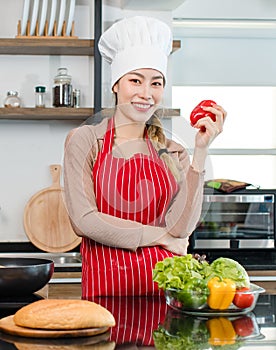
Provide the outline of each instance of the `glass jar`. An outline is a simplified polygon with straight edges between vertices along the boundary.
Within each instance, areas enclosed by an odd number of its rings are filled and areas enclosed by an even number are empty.
[[[59,68],[58,70],[58,74],[56,75],[54,79],[53,94],[53,106],[56,107],[71,107],[72,105],[72,93],[71,76],[68,75],[68,72],[67,68]]]
[[[8,90],[7,95],[4,101],[4,107],[9,108],[17,108],[21,106],[21,101],[18,95],[18,92],[16,91],[9,91]]]
[[[35,107],[40,108],[44,108],[45,106],[45,99],[46,87],[44,86],[36,86],[35,89]]]
[[[73,102],[72,106],[75,108],[80,108],[80,89],[73,89]]]

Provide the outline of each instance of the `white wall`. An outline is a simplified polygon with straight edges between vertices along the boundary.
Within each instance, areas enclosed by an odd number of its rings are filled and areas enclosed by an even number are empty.
[[[173,17],[200,18],[261,18],[265,19],[271,18],[275,18],[276,14],[276,10],[275,1],[271,0],[225,0],[183,0],[183,4],[177,7],[173,12]]]
[[[183,36],[178,38],[181,40],[181,50],[177,51],[173,56],[173,66],[178,68],[173,70],[173,85],[254,85],[259,86],[261,85],[272,86],[276,85],[276,38],[263,38],[245,37],[241,38],[225,37],[219,37]]]
[[[213,28],[206,26],[185,27],[177,26],[174,30],[175,37],[181,40],[181,49],[173,55],[173,66],[182,68],[173,70],[173,85],[276,85],[276,24],[265,22],[276,17],[276,1],[246,0],[241,1],[237,0],[230,1],[226,0],[187,0],[173,12],[173,18],[182,18],[192,20],[210,20],[215,18],[225,20],[233,19],[232,26]],[[247,28],[245,23],[238,26],[234,20],[245,19],[256,23],[255,27]]]

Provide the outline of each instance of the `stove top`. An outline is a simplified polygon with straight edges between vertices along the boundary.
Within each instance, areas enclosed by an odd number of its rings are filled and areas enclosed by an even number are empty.
[[[17,297],[0,297],[0,318],[2,318],[15,313],[16,311],[22,307],[31,303],[39,300],[44,299],[44,297],[38,294],[34,294],[30,295]]]

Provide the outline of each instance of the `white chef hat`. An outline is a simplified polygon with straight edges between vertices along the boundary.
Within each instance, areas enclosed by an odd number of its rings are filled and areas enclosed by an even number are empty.
[[[102,34],[98,44],[99,50],[103,58],[111,64],[111,87],[125,74],[133,70],[145,68],[150,68],[160,71],[166,80],[167,63],[168,57],[172,49],[172,34],[168,25],[161,21],[155,18],[143,16],[136,16],[121,20],[113,24],[107,31]]]

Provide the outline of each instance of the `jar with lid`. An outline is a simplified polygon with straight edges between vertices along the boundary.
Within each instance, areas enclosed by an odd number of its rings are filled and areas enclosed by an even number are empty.
[[[68,75],[68,72],[67,68],[59,68],[58,70],[58,74],[56,75],[54,79],[53,94],[53,106],[56,107],[71,107],[72,105],[72,93],[71,76]]]
[[[35,89],[35,107],[40,108],[44,108],[45,106],[45,99],[46,87],[44,86],[36,86]]]
[[[20,99],[17,91],[9,91],[8,90],[7,95],[4,101],[4,107],[9,108],[17,108],[21,106],[21,99]]]

